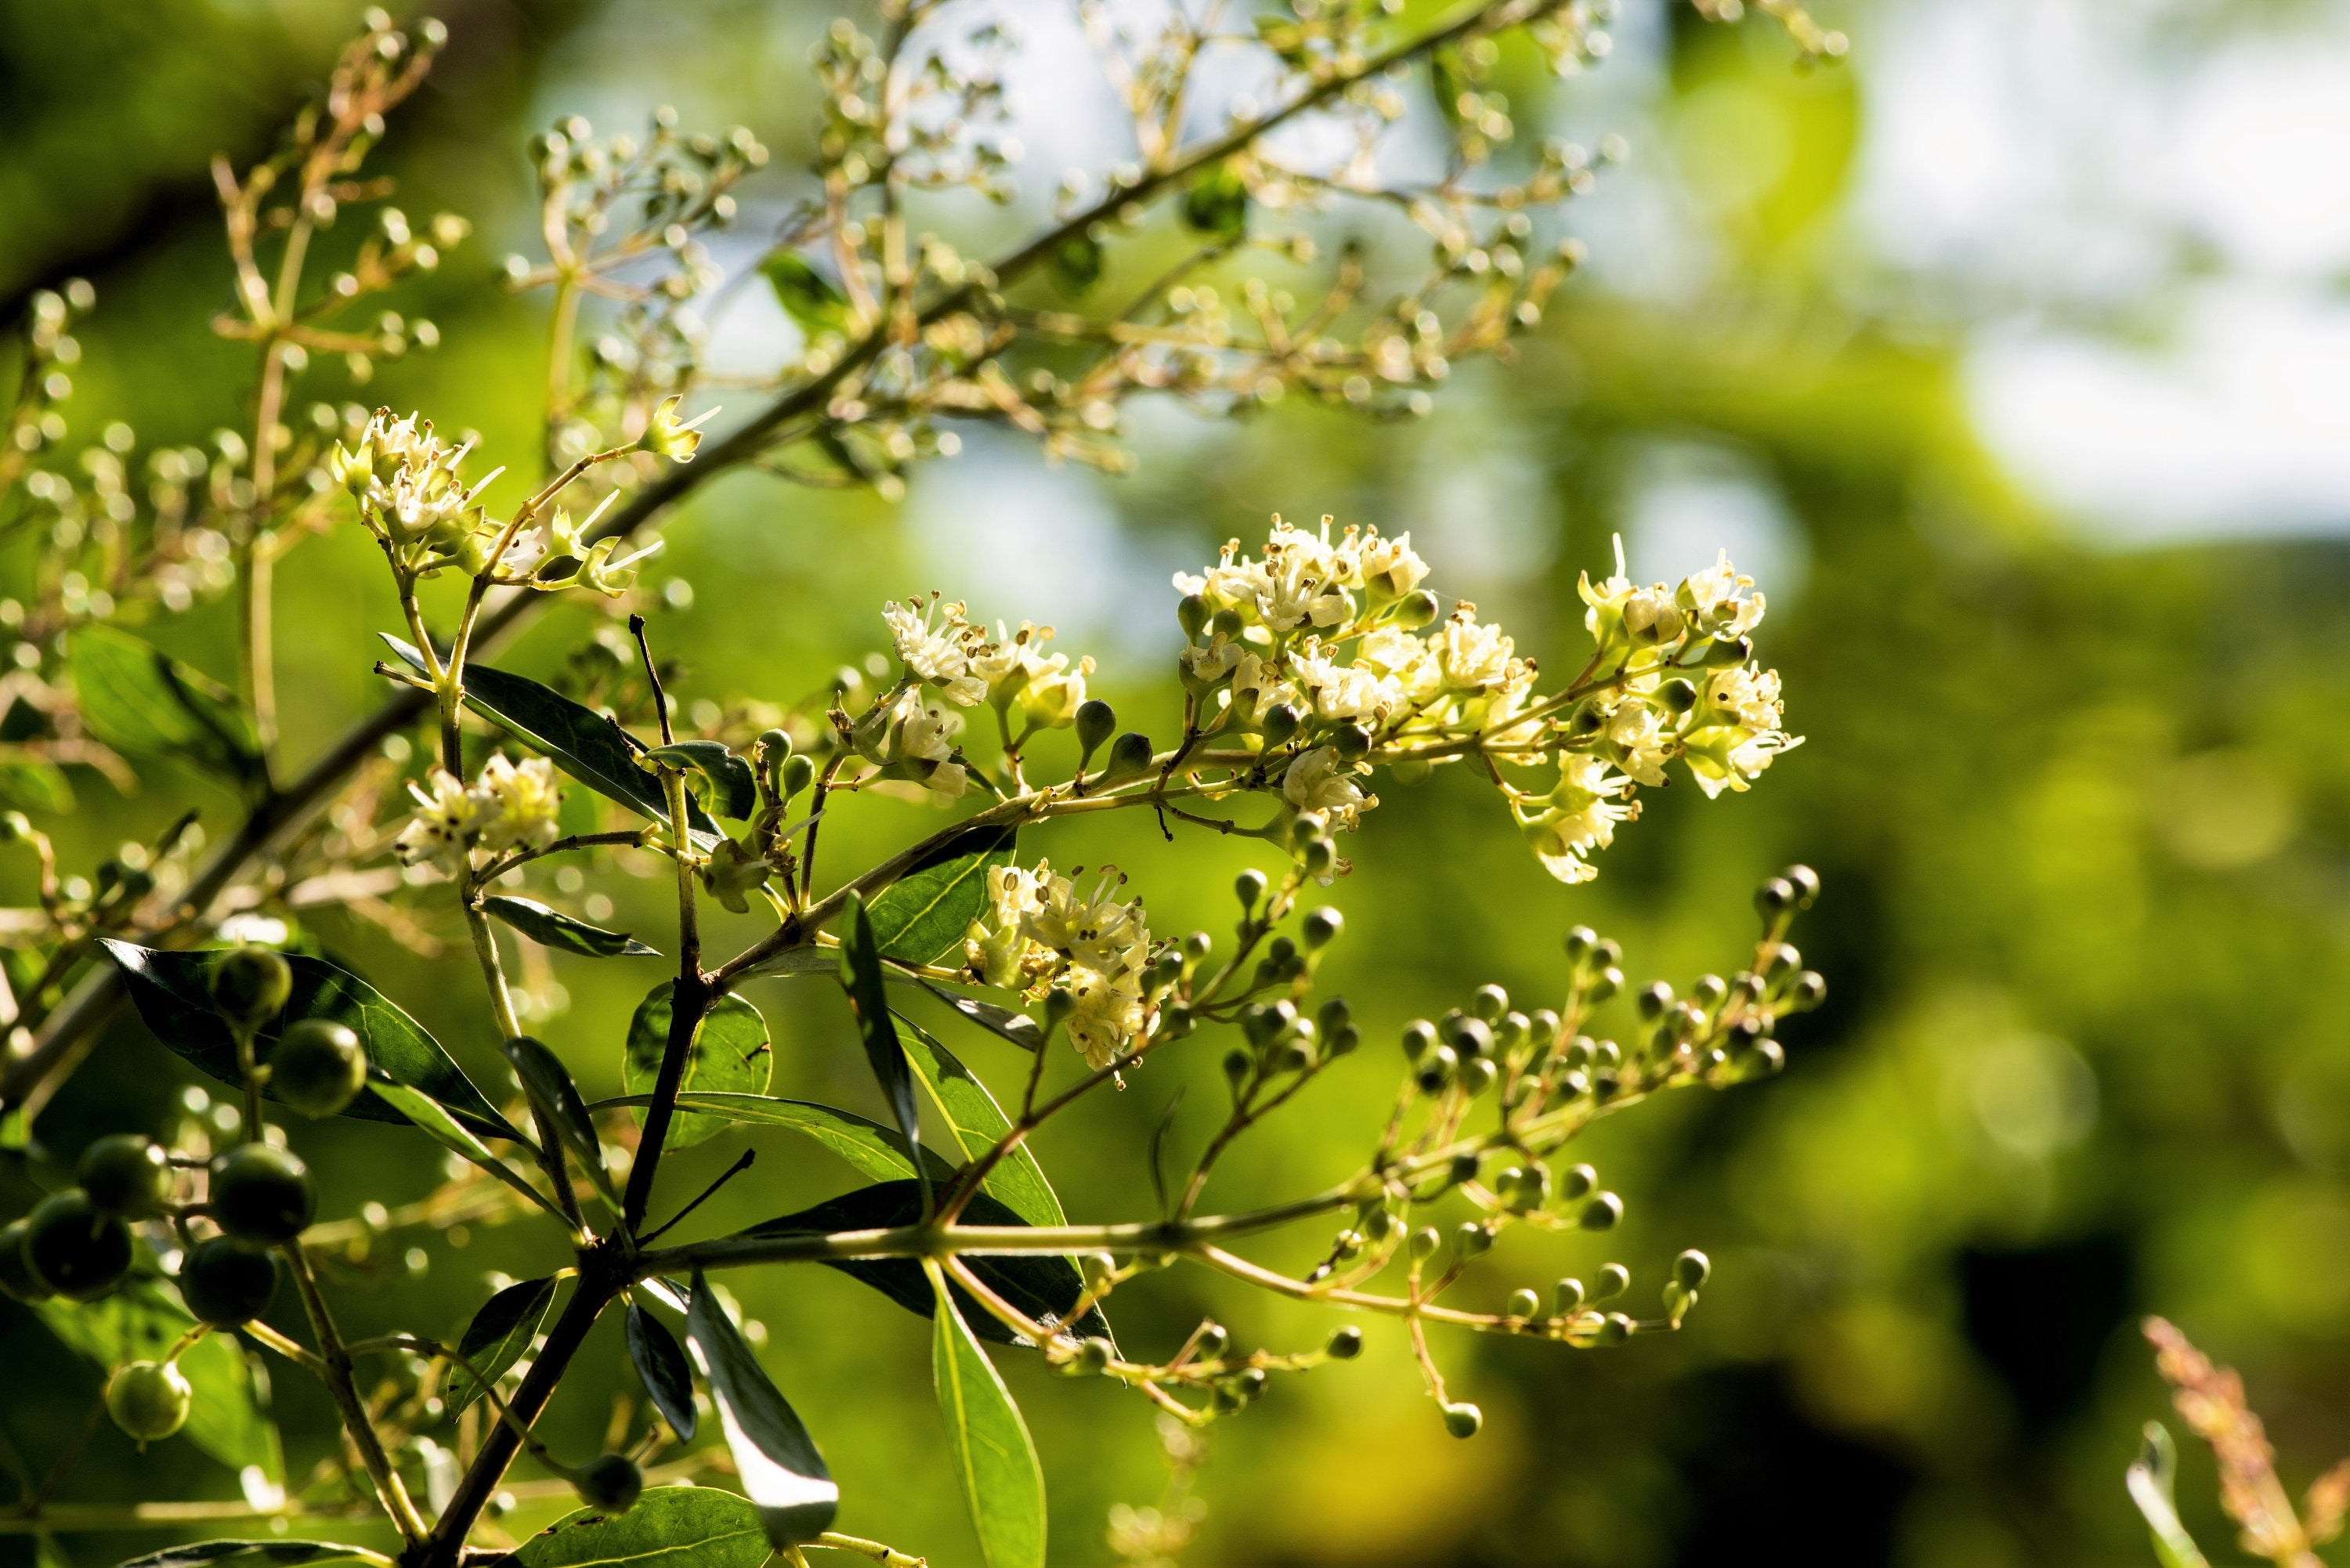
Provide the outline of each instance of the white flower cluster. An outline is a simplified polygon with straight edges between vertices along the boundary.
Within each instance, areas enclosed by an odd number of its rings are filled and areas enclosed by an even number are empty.
[[[966,958],[973,972],[989,984],[1041,994],[1058,992],[1066,1009],[1062,1021],[1074,1045],[1096,1069],[1109,1064],[1151,1026],[1153,1016],[1144,973],[1152,945],[1141,901],[1119,902],[1114,896],[1125,880],[1111,867],[1104,867],[1088,890],[1041,861],[1032,869],[1003,866],[989,869],[987,910],[966,932]]]
[[[1228,543],[1216,566],[1174,577],[1189,643],[1179,658],[1185,686],[1199,701],[1201,732],[1257,733],[1263,754],[1280,764],[1280,791],[1289,808],[1347,827],[1378,801],[1360,783],[1374,762],[1438,764],[1481,753],[1499,768],[1555,768],[1556,784],[1544,790],[1500,784],[1543,865],[1565,882],[1591,877],[1587,854],[1610,843],[1616,825],[1637,814],[1636,786],[1663,784],[1667,763],[1680,759],[1708,795],[1741,788],[1795,742],[1780,729],[1779,678],[1752,665],[1748,634],[1762,617],[1764,601],[1726,559],[1674,587],[1634,587],[1619,572],[1600,586],[1582,585],[1597,655],[1567,692],[1537,694],[1535,661],[1516,656],[1513,639],[1462,601],[1444,621],[1408,534],[1388,541],[1373,531],[1305,533],[1276,517],[1262,556],[1250,559]]]
[[[1008,729],[1010,715],[1017,711],[1025,725],[1018,741],[1038,730],[1068,727],[1085,701],[1094,660],[1043,651],[1054,630],[1024,621],[1015,632],[999,623],[994,637],[970,622],[962,602],[941,603],[935,595],[885,605],[882,612],[904,672],[896,688],[856,725],[851,736],[859,753],[894,776],[912,779],[939,795],[958,797],[969,784],[967,771],[953,756],[963,720],[949,707],[991,706]]]
[[[433,769],[425,786],[412,782],[409,787],[419,809],[393,843],[394,855],[405,865],[432,865],[453,877],[465,867],[470,851],[478,848],[494,854],[517,847],[540,847],[558,837],[559,794],[550,762],[542,758],[512,763],[501,753],[491,756],[475,783],[470,788],[442,768]]]

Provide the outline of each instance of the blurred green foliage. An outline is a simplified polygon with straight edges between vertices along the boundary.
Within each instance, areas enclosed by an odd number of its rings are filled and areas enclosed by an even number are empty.
[[[1234,1157],[1218,1185],[1230,1197],[1324,1180],[1360,1158],[1393,1083],[1393,1030],[1496,979],[1524,1002],[1558,985],[1558,933],[1579,920],[1621,939],[1635,981],[1722,967],[1751,937],[1748,891],[1790,857],[1818,866],[1828,891],[1796,939],[1831,983],[1828,1007],[1789,1026],[1785,1077],[1721,1096],[1686,1096],[1596,1130],[1588,1151],[1631,1208],[1608,1241],[1512,1240],[1479,1265],[1494,1291],[1621,1257],[1648,1283],[1681,1245],[1710,1251],[1717,1274],[1683,1334],[1607,1353],[1465,1338],[1439,1350],[1488,1421],[1473,1443],[1446,1438],[1393,1324],[1369,1324],[1364,1360],[1294,1381],[1214,1436],[1198,1563],[1708,1564],[1756,1554],[1919,1568],[2148,1562],[2119,1477],[2161,1396],[2132,1321],[2158,1308],[2247,1373],[2294,1480],[2350,1447],[2350,556],[2330,543],[2092,553],[2012,490],[1971,439],[1955,384],[1958,344],[1891,329],[1826,286],[1868,62],[1798,78],[1764,50],[1691,26],[1680,34],[1663,119],[1734,265],[1694,304],[1674,308],[1578,288],[1516,366],[1476,374],[1423,425],[1371,429],[1303,409],[1222,434],[1156,421],[1139,477],[1089,489],[1139,607],[1104,602],[1060,646],[1097,651],[1121,714],[1169,728],[1172,601],[1158,566],[1201,559],[1274,510],[1403,530],[1535,651],[1565,656],[1579,633],[1575,571],[1602,564],[1660,449],[1728,462],[1783,508],[1791,529],[1762,650],[1787,677],[1790,725],[1810,738],[1748,796],[1664,795],[1581,889],[1551,884],[1466,779],[1392,791],[1361,834],[1330,977],[1373,1044],[1323,1086],[1324,1105]],[[99,285],[74,416],[182,441],[244,415],[217,398],[243,361],[204,330],[227,292],[203,159],[256,151],[353,13],[352,6],[12,3],[0,27],[0,298],[78,270]],[[461,207],[484,235],[423,293],[449,346],[359,393],[528,451],[538,369],[535,310],[486,286],[495,259],[527,235],[525,132],[560,111],[620,118],[672,97],[701,124],[744,117],[788,165],[806,130],[794,66],[819,13],[752,5],[482,4],[452,7],[450,58],[390,150],[412,211]],[[685,700],[796,696],[877,644],[884,595],[938,585],[989,618],[1037,613],[950,575],[1004,546],[970,536],[955,462],[927,472],[903,509],[733,477],[671,524],[664,574],[690,582],[654,635],[686,664]],[[795,1269],[733,1282],[847,1491],[840,1526],[951,1564],[974,1558],[930,1396],[925,1327],[829,1272]],[[306,546],[282,576],[287,748],[296,755],[376,694],[367,670],[392,601],[355,530]],[[1165,1472],[1141,1403],[1006,1360],[1047,1461],[1057,1560],[1103,1563],[1109,1506],[1154,1501]],[[1147,1072],[1040,1149],[1076,1220],[1123,1218],[1160,1112],[1188,1081],[1196,1127],[1220,1091],[1210,1058]],[[1222,927],[1240,848],[1159,840],[1139,822],[1072,828],[1048,848],[1056,864],[1116,860],[1149,896],[1155,928]],[[161,1121],[187,1072],[126,1023],[44,1116],[51,1150]],[[71,1439],[98,1386],[24,1309],[4,1305],[6,1435],[38,1473]],[[835,999],[766,981],[754,996],[776,1029],[776,1089],[882,1112]],[[1244,1345],[1316,1344],[1327,1318],[1174,1272],[1120,1294],[1122,1334],[1151,1342],[1212,1311]],[[493,1052],[461,958],[421,959],[353,921],[317,929],[474,1064]],[[425,1191],[435,1169],[396,1129],[344,1122],[301,1131],[329,1215]],[[617,1092],[624,1021],[654,970],[552,960],[571,1006],[545,1030],[592,1095]],[[358,1334],[413,1320],[453,1332],[481,1298],[482,1238],[451,1231],[347,1312]],[[234,1496],[234,1480],[178,1443],[139,1457],[106,1428],[62,1498]],[[81,770],[60,846],[87,858],[168,820],[178,786],[123,797]],[[841,1173],[778,1135],[719,1218],[745,1222],[828,1196]],[[549,1417],[559,1448],[591,1443],[628,1381],[614,1319]],[[161,634],[184,658],[224,674],[232,628],[222,606]],[[550,670],[591,622],[566,608],[508,660]],[[2207,1458],[2188,1454],[2180,1497],[2199,1535],[2220,1541]],[[844,857],[884,848],[920,808],[830,829]],[[317,1390],[277,1378],[289,1433],[325,1430]],[[159,1542],[68,1537],[67,1561],[99,1565]],[[728,1136],[679,1159],[680,1190],[739,1152]],[[661,940],[658,881],[614,919]],[[1025,464],[989,442],[962,461]]]

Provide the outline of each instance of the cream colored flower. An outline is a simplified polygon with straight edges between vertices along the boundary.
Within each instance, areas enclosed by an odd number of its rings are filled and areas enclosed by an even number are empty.
[[[1358,554],[1360,576],[1374,600],[1402,597],[1414,591],[1429,575],[1429,566],[1410,548],[1409,531],[1389,541],[1372,532],[1361,545]]]
[[[1631,788],[1630,780],[1608,774],[1607,762],[1596,757],[1567,755],[1560,758],[1560,784],[1547,795],[1513,805],[1536,857],[1554,877],[1571,884],[1590,880],[1597,874],[1584,857],[1612,843],[1615,826],[1638,815],[1638,805],[1625,799]]]
[[[1377,797],[1367,795],[1353,777],[1355,767],[1339,757],[1335,748],[1322,745],[1304,753],[1293,760],[1284,775],[1282,786],[1284,797],[1297,812],[1320,812],[1337,825],[1352,824],[1361,810],[1377,805]]]
[[[1765,605],[1763,596],[1742,597],[1745,590],[1753,587],[1753,578],[1739,574],[1724,550],[1718,553],[1717,564],[1686,578],[1677,597],[1703,632],[1731,638],[1748,633],[1763,618]]]
[[[1477,623],[1473,618],[1473,606],[1463,603],[1436,638],[1438,658],[1445,683],[1455,690],[1472,691],[1500,683],[1509,671],[1514,643],[1498,626]]]
[[[927,605],[918,598],[885,605],[882,612],[900,659],[914,677],[939,689],[952,701],[967,707],[988,696],[988,681],[970,670],[970,656],[982,635],[964,620],[964,607],[960,602],[940,606],[935,594]]]
[[[462,782],[443,770],[435,767],[429,777],[430,791],[411,780],[408,787],[417,805],[417,812],[394,840],[392,852],[405,865],[434,864],[453,876],[463,867],[477,806]]]
[[[537,757],[515,765],[499,753],[489,759],[470,794],[473,810],[473,830],[476,846],[494,853],[519,846],[540,847],[559,836],[559,794],[550,761]]]
[[[1089,1066],[1097,1070],[1109,1064],[1125,1053],[1148,1024],[1146,1003],[1138,981],[1129,976],[1109,976],[1079,963],[1068,968],[1062,987],[1073,1004],[1063,1023],[1073,1046],[1080,1052]]]

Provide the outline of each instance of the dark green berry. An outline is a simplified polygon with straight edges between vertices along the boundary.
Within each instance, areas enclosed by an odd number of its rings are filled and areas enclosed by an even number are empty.
[[[233,949],[222,956],[211,978],[209,991],[215,1007],[230,1023],[250,1028],[265,1023],[282,1010],[291,992],[291,969],[283,956],[270,949],[248,946]]]
[[[32,1303],[48,1299],[55,1293],[31,1271],[26,1260],[24,1243],[29,1229],[26,1220],[19,1220],[0,1228],[0,1293],[18,1301]]]
[[[264,1144],[248,1142],[215,1158],[211,1168],[209,1203],[213,1219],[230,1237],[259,1247],[292,1241],[309,1224],[316,1209],[316,1189],[305,1164],[293,1154]]]
[[[338,1114],[355,1100],[365,1085],[369,1063],[357,1034],[346,1025],[323,1018],[302,1019],[287,1028],[268,1055],[269,1083],[274,1096],[307,1117],[320,1118]]]
[[[584,1505],[613,1514],[625,1513],[635,1505],[643,1489],[643,1476],[638,1466],[623,1455],[604,1454],[578,1468],[573,1476],[576,1492]]]
[[[280,1285],[276,1262],[269,1254],[255,1251],[225,1237],[216,1237],[199,1243],[189,1251],[179,1273],[180,1291],[188,1311],[200,1321],[220,1328],[240,1325],[260,1316],[273,1302]]]
[[[23,1257],[35,1279],[56,1293],[81,1302],[94,1299],[114,1287],[129,1272],[133,1253],[130,1230],[120,1219],[99,1210],[81,1189],[74,1189],[47,1197],[27,1218]]]
[[[105,1390],[106,1408],[117,1426],[140,1445],[171,1437],[183,1427],[192,1407],[192,1387],[174,1362],[131,1361],[114,1372]]]
[[[116,1134],[100,1137],[87,1147],[78,1165],[78,1180],[90,1200],[100,1211],[130,1220],[143,1220],[161,1214],[170,1200],[172,1177],[165,1151],[151,1139],[136,1134]]]

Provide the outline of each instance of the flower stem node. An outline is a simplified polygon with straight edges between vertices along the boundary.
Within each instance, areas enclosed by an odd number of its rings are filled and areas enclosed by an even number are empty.
[[[624,1514],[634,1507],[643,1490],[643,1477],[638,1466],[624,1455],[607,1453],[578,1468],[573,1476],[575,1490],[584,1506],[611,1514]]]
[[[291,969],[281,954],[265,948],[241,945],[224,955],[212,975],[210,992],[214,1006],[232,1025],[245,1029],[255,1029],[278,1014],[289,998],[292,981]]]
[[[118,1134],[97,1138],[85,1150],[77,1167],[77,1180],[93,1206],[100,1212],[132,1220],[154,1218],[163,1212],[171,1197],[172,1176],[165,1151],[152,1140],[140,1135]]]
[[[147,1443],[172,1437],[184,1426],[192,1408],[193,1392],[190,1382],[174,1363],[140,1360],[125,1364],[110,1376],[104,1395],[107,1411],[116,1425],[143,1449]]]
[[[302,1019],[287,1028],[268,1056],[271,1090],[276,1097],[304,1116],[317,1119],[338,1115],[352,1104],[365,1086],[368,1061],[356,1033],[345,1025],[324,1018]]]
[[[1475,1404],[1467,1402],[1450,1402],[1441,1407],[1446,1430],[1455,1438],[1465,1439],[1475,1437],[1481,1429],[1482,1422],[1482,1411]]]

